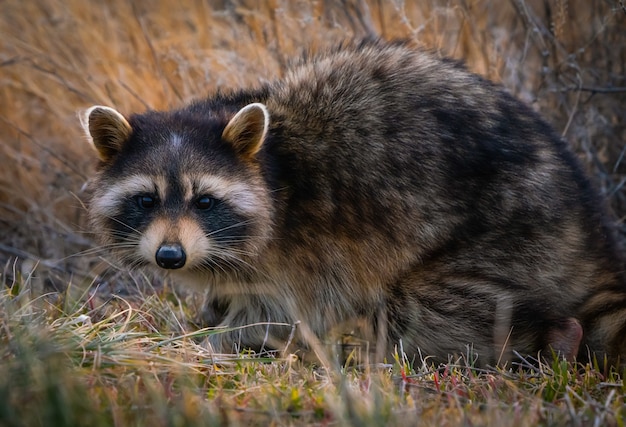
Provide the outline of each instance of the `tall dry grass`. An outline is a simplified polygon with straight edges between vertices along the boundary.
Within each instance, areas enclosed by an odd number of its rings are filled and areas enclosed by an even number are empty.
[[[465,60],[470,68],[506,85],[512,92],[538,109],[571,141],[621,220],[626,214],[626,167],[622,161],[626,131],[626,9],[623,2],[608,0],[513,0],[497,3],[484,0],[370,1],[238,0],[198,1],[151,0],[139,2],[117,0],[102,2],[79,0],[4,0],[0,8],[0,263],[27,274],[36,264],[40,285],[63,286],[69,272],[77,280],[90,280],[97,257],[74,256],[92,245],[91,237],[85,231],[82,187],[92,172],[95,156],[84,142],[75,115],[77,110],[95,103],[112,105],[124,112],[173,107],[217,89],[249,86],[280,76],[290,58],[306,50],[317,50],[346,38],[379,35],[386,38],[410,38],[424,46]]]

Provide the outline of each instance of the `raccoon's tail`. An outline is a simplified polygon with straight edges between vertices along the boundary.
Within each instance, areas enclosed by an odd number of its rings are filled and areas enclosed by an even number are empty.
[[[595,358],[600,366],[626,367],[626,282],[622,281],[604,288],[590,296],[583,304],[579,312],[579,318],[583,326],[583,338],[579,353],[579,360],[593,362]]]

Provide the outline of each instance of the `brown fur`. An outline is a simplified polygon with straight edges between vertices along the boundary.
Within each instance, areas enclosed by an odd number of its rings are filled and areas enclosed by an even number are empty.
[[[401,341],[405,352],[444,360],[451,354],[477,354],[479,365],[507,361],[515,352],[533,355],[554,350],[569,358],[596,353],[614,363],[625,356],[626,298],[622,263],[601,202],[567,146],[534,112],[499,88],[452,61],[396,43],[366,42],[339,48],[300,62],[281,80],[254,90],[216,95],[171,112],[149,112],[124,119],[97,107],[88,110],[83,123],[101,158],[91,210],[92,224],[130,265],[166,264],[183,257],[184,266],[168,266],[183,284],[192,284],[208,292],[211,323],[223,326],[240,326],[261,322],[302,323],[313,337],[324,340],[328,334],[356,321],[367,324],[385,354]],[[290,326],[257,326],[217,335],[211,341],[218,350],[231,350],[235,344],[254,348],[279,347],[290,337]]]

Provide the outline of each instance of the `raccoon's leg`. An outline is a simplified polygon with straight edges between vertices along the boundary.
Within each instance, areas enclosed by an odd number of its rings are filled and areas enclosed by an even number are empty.
[[[510,328],[511,313],[506,313],[506,324],[502,325],[503,336],[501,344],[496,338],[494,330],[498,309],[497,301],[478,286],[465,283],[459,278],[445,278],[419,271],[404,278],[389,289],[387,297],[387,319],[388,353],[393,353],[397,349],[402,349],[410,359],[417,356],[424,358],[427,363],[446,363],[450,356],[463,356],[469,358],[468,363],[477,363],[482,366],[495,364],[503,352],[502,347],[506,342]],[[456,286],[452,283],[462,283]]]
[[[567,361],[572,361],[576,358],[583,335],[583,330],[579,321],[574,318],[568,318],[556,323],[556,324],[548,330],[546,337],[548,345],[547,351],[555,351],[560,357],[564,357]]]
[[[613,286],[607,286],[601,291],[589,297],[579,311],[579,317],[582,323],[584,332],[582,344],[579,353],[579,361],[592,361],[596,358],[600,366],[604,366],[604,358],[609,366],[626,366],[626,287],[620,283]]]
[[[228,311],[229,306],[229,302],[225,299],[212,298],[205,301],[203,309],[200,316],[201,325],[204,327],[215,327],[222,323],[224,320]]]
[[[409,274],[389,289],[387,297],[388,305],[389,343],[392,347],[402,340],[405,352],[429,357],[433,362],[446,362],[450,355],[465,356],[469,362],[481,366],[507,363],[515,359],[516,355],[536,357],[539,353],[546,358],[553,350],[571,360],[575,356],[581,341],[581,327],[579,321],[567,315],[568,309],[558,302],[546,302],[544,297],[522,291],[505,277],[497,280],[476,273],[456,272],[448,265],[443,266],[434,264]]]
[[[208,343],[212,350],[218,353],[232,353],[248,349],[257,352],[283,350],[288,343],[293,331],[293,326],[284,312],[280,311],[279,305],[269,299],[254,295],[239,295],[230,299],[226,312],[217,327],[225,330],[209,336]]]

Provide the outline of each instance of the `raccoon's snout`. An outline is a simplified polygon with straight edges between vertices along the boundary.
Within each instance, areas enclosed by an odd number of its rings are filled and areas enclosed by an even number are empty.
[[[185,264],[186,260],[186,256],[185,252],[180,244],[164,244],[159,247],[155,255],[156,262],[159,266],[166,269],[177,269],[182,268]]]

